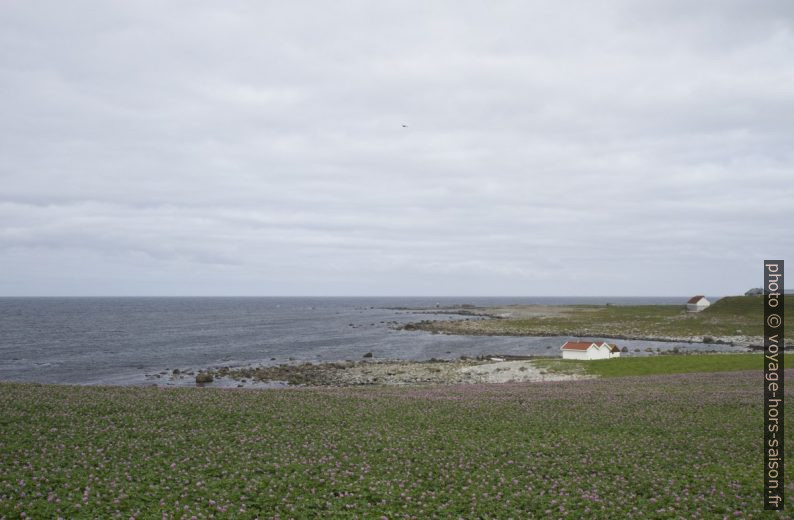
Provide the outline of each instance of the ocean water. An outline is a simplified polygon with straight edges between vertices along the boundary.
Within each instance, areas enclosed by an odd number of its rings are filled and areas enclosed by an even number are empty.
[[[486,354],[559,355],[559,347],[566,338],[454,336],[395,330],[395,325],[427,319],[461,319],[454,315],[429,315],[401,309],[466,304],[478,305],[607,303],[619,304],[684,303],[687,298],[266,298],[134,298],[0,298],[0,381],[83,384],[152,384],[152,375],[177,368],[186,371],[212,367],[360,359],[369,351],[377,358],[421,360]],[[703,345],[619,340],[619,344],[630,348],[703,349]]]

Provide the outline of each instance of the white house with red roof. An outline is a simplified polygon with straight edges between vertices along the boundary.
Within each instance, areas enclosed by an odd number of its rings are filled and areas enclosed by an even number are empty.
[[[687,303],[687,311],[692,312],[697,312],[701,311],[709,306],[710,302],[702,295],[696,295],[689,299]]]
[[[563,359],[586,360],[606,359],[620,357],[621,352],[617,345],[604,342],[585,342],[567,341],[561,348]]]

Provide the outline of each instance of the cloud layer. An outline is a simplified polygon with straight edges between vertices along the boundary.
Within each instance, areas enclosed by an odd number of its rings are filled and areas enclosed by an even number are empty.
[[[0,13],[0,295],[187,294],[302,295],[628,295],[731,294],[759,284],[763,257],[794,257],[794,61],[794,5],[788,1],[659,2],[498,2],[353,2],[205,2],[4,2]]]

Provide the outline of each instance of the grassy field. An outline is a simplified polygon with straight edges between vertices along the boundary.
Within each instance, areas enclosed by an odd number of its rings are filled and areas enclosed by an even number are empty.
[[[647,305],[633,306],[601,305],[581,305],[546,307],[550,312],[539,315],[502,319],[440,321],[427,321],[412,325],[406,328],[457,334],[483,334],[502,335],[631,337],[638,338],[661,337],[692,337],[701,338],[705,336],[719,337],[736,336],[757,337],[763,335],[763,309],[762,296],[739,296],[722,298],[700,313],[687,313],[684,305]],[[785,296],[785,303],[789,306],[794,306],[794,296]],[[793,327],[791,313],[787,314],[785,327]],[[520,316],[522,309],[518,306],[514,313]],[[525,310],[532,310],[527,306]]]
[[[752,370],[763,370],[763,354],[711,354],[709,355],[666,355],[662,356],[626,357],[614,359],[587,361],[555,359],[537,359],[533,361],[535,365],[549,372],[584,374],[594,375],[600,377],[615,377],[703,372],[701,373],[731,371]],[[786,361],[791,364],[792,356],[786,354]]]
[[[601,379],[559,383],[441,386],[418,388],[351,388],[253,390],[69,387],[0,383],[0,518],[389,518],[605,518],[791,518],[762,512],[761,447],[761,386],[757,370]],[[787,413],[787,428],[792,431],[794,414]],[[791,473],[792,452],[789,442],[787,469]]]

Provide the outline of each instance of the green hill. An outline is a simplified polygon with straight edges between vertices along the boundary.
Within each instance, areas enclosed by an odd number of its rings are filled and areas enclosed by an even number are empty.
[[[763,314],[763,295],[755,296],[734,296],[722,298],[703,311],[693,316],[698,323],[705,329],[715,328],[715,334],[720,334],[724,330],[732,328],[736,330],[741,330],[743,335],[762,336],[764,327]],[[786,295],[783,303],[794,311],[794,295]],[[792,310],[784,323],[791,325]]]
[[[761,320],[763,313],[763,296],[759,295],[757,296],[731,296],[722,298],[718,300],[709,307],[702,311],[701,316],[717,316],[729,318],[735,318]],[[786,303],[794,303],[793,297],[786,296]]]

